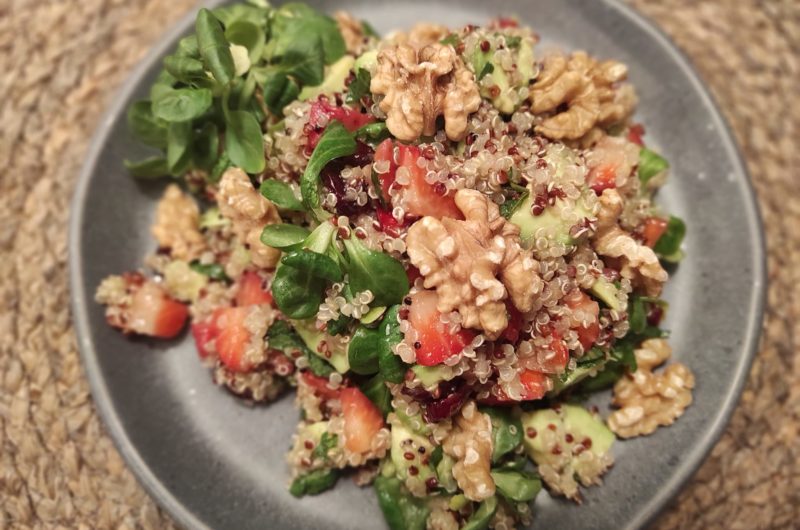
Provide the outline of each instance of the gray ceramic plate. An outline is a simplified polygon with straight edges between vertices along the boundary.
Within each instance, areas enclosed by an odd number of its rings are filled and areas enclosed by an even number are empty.
[[[665,290],[671,306],[667,323],[676,357],[690,366],[696,375],[695,403],[675,425],[652,436],[616,444],[615,465],[601,487],[588,489],[581,507],[541,494],[536,503],[535,528],[639,528],[652,519],[697,467],[721,433],[739,395],[757,344],[765,286],[763,237],[752,189],[730,134],[703,85],[684,59],[662,34],[628,8],[610,1],[555,0],[486,2],[353,0],[313,2],[328,10],[348,9],[383,32],[425,19],[455,25],[484,21],[497,14],[517,14],[541,33],[544,44],[589,49],[593,54],[625,61],[641,98],[639,116],[648,129],[647,139],[672,162],[672,179],[658,198],[668,210],[682,216],[690,229],[685,244],[687,255]],[[102,308],[93,303],[93,291],[104,276],[137,267],[154,246],[148,227],[162,183],[140,183],[127,176],[121,160],[145,154],[126,130],[125,109],[131,101],[144,97],[160,66],[160,59],[192,25],[192,17],[185,20],[162,40],[128,80],[99,129],[75,194],[70,231],[70,262],[75,322],[85,366],[99,411],[128,464],[151,494],[183,525],[190,528],[320,528],[333,529],[385,527],[372,491],[360,491],[347,481],[321,496],[296,500],[286,492],[287,474],[284,456],[298,416],[289,397],[269,407],[246,407],[212,384],[206,369],[199,364],[191,338],[166,343],[127,339],[105,325]]]

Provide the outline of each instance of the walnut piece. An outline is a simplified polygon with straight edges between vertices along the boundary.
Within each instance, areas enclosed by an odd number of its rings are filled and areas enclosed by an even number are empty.
[[[182,191],[176,184],[171,184],[167,188],[157,206],[155,223],[151,228],[151,232],[161,248],[169,249],[172,258],[188,261],[198,258],[205,249],[206,245],[203,235],[199,230],[199,208],[193,199]]]
[[[622,263],[620,274],[624,277],[630,279],[636,284],[642,285],[649,296],[658,296],[668,278],[668,274],[664,269],[654,251],[650,248],[638,242],[628,233],[618,226],[617,222],[623,207],[623,201],[617,190],[612,188],[604,191],[599,200],[600,204],[597,230],[593,238],[593,245],[596,252],[602,256],[621,259]]]
[[[631,85],[619,84],[627,77],[627,68],[624,64],[614,61],[599,62],[584,52],[576,52],[570,58],[560,55],[545,57],[542,70],[531,90],[530,97],[533,113],[556,113],[544,119],[536,128],[538,132],[550,138],[575,140],[584,136],[597,126],[608,126],[623,121],[632,113],[637,101]],[[568,110],[557,112],[560,105],[566,105]]]
[[[372,78],[370,89],[373,94],[386,96],[379,103],[381,110],[387,114],[386,124],[390,132],[400,140],[409,142],[417,139],[422,135],[431,136],[436,133],[436,121],[439,116],[444,116],[446,135],[452,140],[462,140],[466,132],[468,116],[477,110],[481,100],[474,76],[451,47],[436,43],[418,49],[408,44],[401,44],[379,51],[376,71]]]
[[[251,261],[257,266],[263,268],[273,268],[277,263],[281,254],[280,250],[264,245],[260,240],[261,233],[265,225],[269,224],[280,223],[280,217],[275,206],[265,198],[253,187],[247,174],[239,168],[230,168],[222,176],[217,197],[220,213],[231,221],[232,228],[239,241],[249,248]]]
[[[454,427],[444,440],[442,446],[445,453],[457,460],[453,467],[453,475],[459,487],[467,498],[474,501],[481,501],[495,494],[495,485],[490,474],[491,456],[493,449],[491,420],[489,416],[478,411],[475,403],[471,401],[464,406],[454,420]]]
[[[343,11],[338,11],[333,15],[344,41],[347,52],[357,56],[363,53],[366,37],[363,30],[363,23],[347,12]]]
[[[420,22],[411,27],[408,31],[398,31],[388,35],[385,41],[392,45],[401,44],[407,44],[417,49],[433,44],[438,43],[450,33],[450,29],[443,25],[426,22]]]
[[[610,415],[608,421],[609,428],[623,439],[650,434],[660,426],[669,426],[679,417],[692,402],[692,392],[695,382],[694,375],[683,363],[673,363],[666,367],[661,374],[654,374],[653,370],[665,362],[671,356],[671,349],[665,339],[649,339],[642,344],[641,348],[634,351],[638,367],[635,373],[626,375],[615,384],[612,403],[620,408]]]
[[[482,193],[472,189],[461,189],[455,195],[456,205],[465,217],[464,221],[448,218],[423,217],[410,227],[407,237],[407,247],[410,261],[422,272],[425,288],[435,288],[438,295],[437,310],[444,314],[458,309],[463,327],[483,329],[487,337],[493,341],[509,325],[504,301],[509,295],[514,305],[523,313],[532,310],[535,297],[542,289],[543,283],[538,274],[538,263],[519,245],[519,227],[507,222],[500,214],[498,206]]]

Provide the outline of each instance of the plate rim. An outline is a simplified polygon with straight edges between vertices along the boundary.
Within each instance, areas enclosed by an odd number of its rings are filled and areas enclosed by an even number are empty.
[[[187,528],[210,529],[165,486],[142,457],[129,437],[111,400],[107,384],[98,365],[96,348],[91,336],[82,271],[83,258],[80,252],[82,241],[81,227],[85,212],[86,196],[98,160],[117,117],[125,113],[125,102],[138,87],[147,70],[169,50],[177,38],[190,28],[196,14],[191,10],[161,36],[134,68],[114,94],[101,118],[87,150],[71,200],[68,227],[68,269],[71,314],[79,352],[95,406],[107,432],[131,471],[150,496],[182,526]],[[734,171],[742,177],[736,179],[737,186],[745,192],[744,215],[748,226],[756,229],[748,236],[754,249],[753,273],[761,288],[753,290],[746,321],[746,331],[742,345],[745,354],[739,357],[733,378],[723,400],[723,405],[693,450],[685,455],[669,479],[664,482],[658,493],[649,499],[625,525],[626,529],[644,528],[660,514],[694,475],[724,432],[740,399],[758,349],[764,319],[768,286],[766,240],[763,221],[751,175],[746,162],[729,124],[691,60],[656,23],[632,7],[617,0],[603,0],[604,4],[639,27],[667,53],[684,73],[703,103],[709,108],[712,121],[717,128],[722,145],[733,163]],[[208,8],[223,4],[226,0],[201,2]]]

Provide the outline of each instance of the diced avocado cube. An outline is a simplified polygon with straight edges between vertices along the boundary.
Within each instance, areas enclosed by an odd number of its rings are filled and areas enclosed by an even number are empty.
[[[355,63],[354,57],[349,55],[345,55],[328,67],[324,80],[320,85],[310,87],[306,86],[300,92],[298,98],[300,101],[304,101],[315,98],[323,94],[333,94],[339,92],[343,92],[345,88],[345,82],[349,74]]]

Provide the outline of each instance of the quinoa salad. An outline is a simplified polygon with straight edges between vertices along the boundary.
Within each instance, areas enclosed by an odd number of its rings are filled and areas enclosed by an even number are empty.
[[[547,49],[534,31],[510,17],[454,29],[427,22],[380,37],[369,24],[341,11],[329,16],[297,2],[276,7],[256,2],[198,11],[194,34],[181,39],[151,88],[149,98],[130,105],[129,129],[157,154],[125,165],[135,178],[171,178],[156,208],[152,230],[158,248],[138,269],[105,278],[95,292],[110,325],[127,334],[170,339],[189,333],[214,382],[248,404],[265,404],[293,391],[300,417],[287,454],[287,487],[297,497],[320,494],[345,479],[373,489],[390,529],[509,529],[530,525],[535,518],[534,500],[541,490],[580,503],[583,489],[599,484],[613,465],[613,443],[671,425],[692,402],[693,375],[687,366],[674,361],[661,322],[669,306],[660,296],[669,272],[682,259],[683,221],[662,211],[652,199],[667,178],[668,162],[644,144],[645,128],[632,118],[638,100],[624,64],[585,52]],[[585,399],[611,388],[611,411],[604,416]]]

